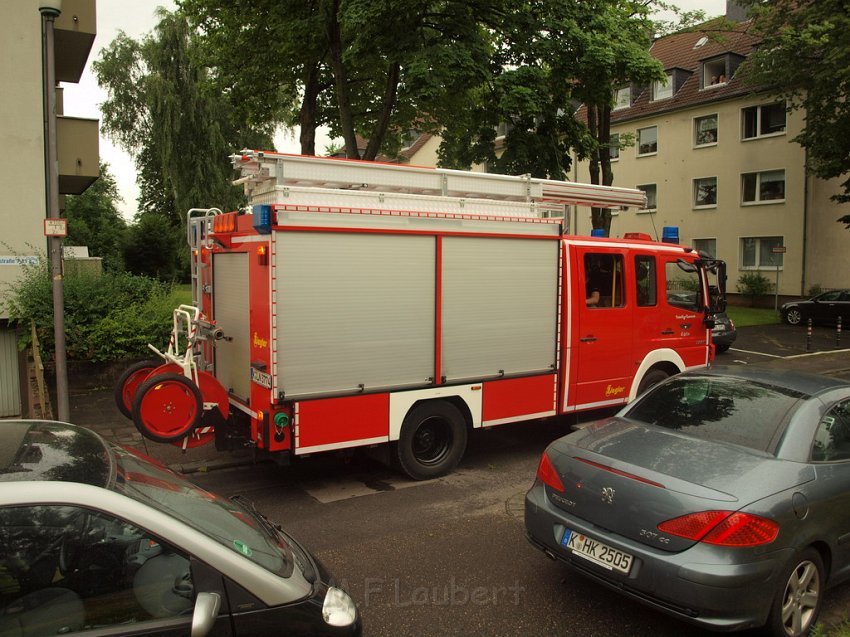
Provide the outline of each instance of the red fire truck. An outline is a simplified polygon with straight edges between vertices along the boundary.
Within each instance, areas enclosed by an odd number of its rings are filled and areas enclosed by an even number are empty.
[[[168,350],[125,371],[116,388],[117,404],[147,438],[189,447],[213,441],[222,450],[249,445],[280,460],[332,450],[389,444],[398,466],[413,479],[425,479],[451,471],[463,456],[469,430],[620,404],[671,374],[711,363],[712,309],[708,274],[722,272],[723,264],[682,246],[651,241],[645,234],[618,239],[570,236],[564,225],[572,206],[639,207],[645,203],[642,191],[541,179],[251,151],[232,157],[252,205],[250,213],[190,210],[187,227],[192,256],[193,305],[177,308]]]

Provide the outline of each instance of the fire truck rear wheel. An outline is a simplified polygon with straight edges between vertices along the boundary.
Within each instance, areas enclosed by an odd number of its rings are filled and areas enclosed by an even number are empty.
[[[423,480],[437,477],[450,472],[457,466],[465,451],[467,440],[467,431],[465,419],[458,409],[450,403],[443,401],[428,401],[415,406],[404,419],[396,449],[397,460],[402,470],[414,480]]]
[[[668,378],[669,374],[663,370],[659,369],[652,369],[645,374],[638,388],[638,396]]]
[[[162,365],[162,360],[145,360],[136,363],[128,367],[119,377],[114,388],[114,398],[119,411],[126,417],[132,419],[132,407],[136,392],[141,384],[145,381],[150,372]]]
[[[142,435],[154,441],[166,443],[184,438],[199,424],[203,413],[203,403],[200,391],[193,382],[180,374],[166,373],[148,379],[138,389],[134,400],[132,413],[134,424]]]

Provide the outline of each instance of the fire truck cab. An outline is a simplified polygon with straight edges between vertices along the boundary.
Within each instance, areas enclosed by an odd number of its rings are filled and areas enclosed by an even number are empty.
[[[654,242],[645,234],[618,239],[570,236],[563,225],[572,204],[623,207],[643,205],[642,191],[530,178],[247,151],[231,158],[249,197],[251,211],[223,213],[215,209],[190,210],[187,231],[192,254],[193,305],[177,309],[168,351],[125,372],[115,392],[120,406],[146,437],[187,447],[212,442],[222,450],[248,445],[279,460],[339,449],[390,444],[393,458],[410,478],[427,479],[451,471],[463,456],[469,430],[625,403],[669,375],[710,363],[713,301],[709,297],[708,272],[723,272],[723,264],[680,245]]]

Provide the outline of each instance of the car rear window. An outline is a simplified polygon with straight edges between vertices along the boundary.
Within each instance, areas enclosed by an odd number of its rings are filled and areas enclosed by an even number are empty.
[[[734,444],[761,451],[770,452],[779,432],[786,424],[789,416],[804,395],[787,389],[770,386],[743,379],[707,376],[683,376],[655,388],[624,414],[625,418],[679,431],[698,438]]]

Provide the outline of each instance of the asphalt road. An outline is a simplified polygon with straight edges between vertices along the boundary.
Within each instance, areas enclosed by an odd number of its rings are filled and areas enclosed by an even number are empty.
[[[285,468],[266,463],[193,475],[194,480],[225,495],[242,494],[251,498],[262,511],[281,524],[320,558],[351,593],[363,616],[366,635],[394,637],[467,636],[529,637],[557,635],[660,637],[711,635],[622,597],[578,576],[531,547],[525,539],[522,515],[523,497],[532,480],[542,451],[550,441],[568,432],[572,421],[553,419],[539,423],[509,425],[472,434],[467,454],[456,473],[429,482],[412,482],[374,460],[358,456],[346,462],[334,455],[318,456]],[[797,329],[790,344],[775,329],[739,340],[735,348],[717,358],[720,364],[756,364],[805,352],[805,340]],[[828,592],[821,618],[833,623],[847,617],[850,606],[850,584]],[[583,419],[605,415],[597,412]]]

